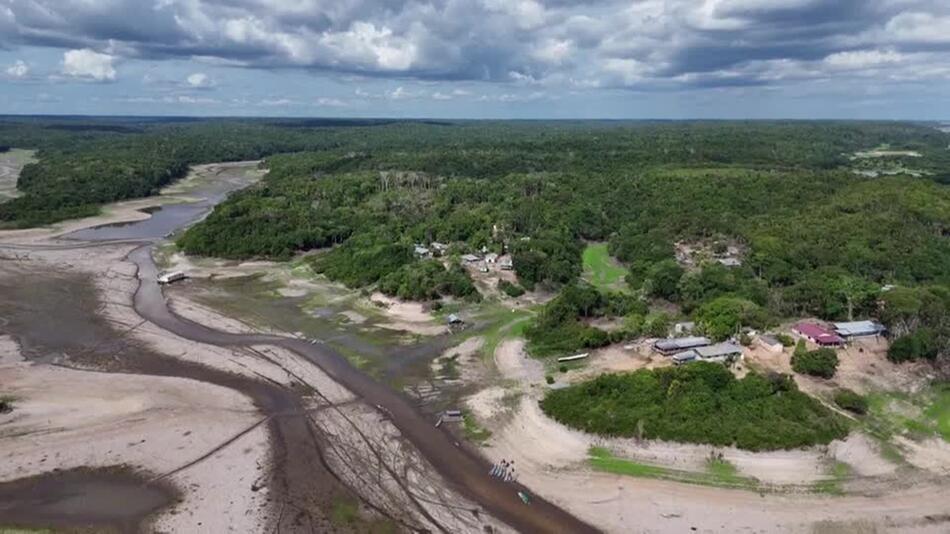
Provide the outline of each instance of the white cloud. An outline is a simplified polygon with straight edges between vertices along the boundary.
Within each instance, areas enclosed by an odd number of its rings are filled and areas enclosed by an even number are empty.
[[[213,79],[204,73],[199,72],[191,74],[186,78],[186,82],[189,87],[197,89],[206,89],[214,87],[215,83]]]
[[[840,52],[829,55],[824,60],[829,66],[847,69],[861,69],[899,63],[904,59],[905,56],[892,50],[859,50],[855,51]]]
[[[115,58],[111,55],[99,53],[89,49],[80,49],[78,50],[70,50],[64,53],[62,65],[62,72],[64,76],[98,82],[116,81],[116,71],[113,65]]]
[[[315,102],[317,106],[326,107],[346,107],[349,105],[342,100],[334,98],[324,97],[320,97]]]
[[[9,78],[21,80],[26,78],[30,75],[31,69],[27,63],[18,59],[10,66],[5,71]]]
[[[888,21],[885,27],[886,34],[895,39],[905,41],[927,43],[950,43],[950,16],[936,16],[930,13],[922,12],[905,12],[897,15]]]

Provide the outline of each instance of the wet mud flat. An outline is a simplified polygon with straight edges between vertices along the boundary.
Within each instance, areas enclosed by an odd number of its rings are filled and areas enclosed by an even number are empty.
[[[153,514],[175,503],[179,498],[179,492],[169,484],[149,481],[147,477],[124,467],[94,469],[84,468],[53,472],[0,484],[0,524],[4,527],[37,528],[51,528],[92,532],[132,533],[140,531],[140,526]]]
[[[89,278],[81,274],[15,269],[0,264],[0,332],[16,339],[25,358],[38,363],[50,363],[83,369],[192,379],[236,390],[248,396],[264,416],[271,443],[270,476],[265,478],[269,493],[271,522],[286,531],[338,531],[329,513],[334,502],[357,499],[329,470],[323,457],[324,437],[308,423],[303,396],[312,393],[306,386],[293,389],[162,355],[136,342],[99,314],[100,304],[96,289]],[[81,528],[90,526],[135,530],[143,519],[141,501],[155,504],[148,514],[169,504],[169,500],[146,499],[139,490],[128,490],[133,483],[128,474],[106,474],[80,470],[48,473],[32,482],[28,479],[10,482],[1,487],[64,487],[63,491],[49,492],[46,499],[18,499],[15,507],[0,506],[0,525],[11,524]],[[75,507],[82,502],[83,514],[57,513]],[[0,492],[0,504],[6,502]]]
[[[166,293],[189,299],[251,324],[256,324],[284,332],[299,332],[308,339],[317,340],[345,355],[363,371],[391,387],[402,389],[408,385],[432,383],[431,362],[460,340],[458,335],[445,334],[431,337],[416,337],[406,344],[406,333],[376,327],[372,322],[357,324],[340,321],[341,313],[352,309],[346,305],[327,305],[324,314],[307,313],[308,298],[275,296],[279,284],[263,280],[256,275],[218,280],[191,280],[165,288]],[[440,404],[430,408],[434,412],[446,407]],[[429,409],[427,405],[419,408]]]

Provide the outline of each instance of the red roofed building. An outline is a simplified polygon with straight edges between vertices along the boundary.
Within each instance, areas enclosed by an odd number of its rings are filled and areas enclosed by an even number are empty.
[[[802,322],[793,327],[793,332],[805,338],[822,347],[835,346],[839,346],[844,344],[845,340],[832,331],[816,324]]]

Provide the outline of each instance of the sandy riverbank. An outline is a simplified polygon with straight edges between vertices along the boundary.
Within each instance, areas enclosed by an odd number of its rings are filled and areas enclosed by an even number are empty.
[[[897,466],[881,457],[873,443],[860,433],[822,448],[756,453],[735,449],[598,437],[565,427],[545,415],[537,404],[546,388],[542,363],[526,356],[520,339],[502,342],[494,354],[496,367],[513,385],[506,389],[493,385],[468,398],[468,406],[493,433],[483,453],[495,460],[513,460],[518,480],[564,508],[608,532],[683,532],[694,528],[704,532],[814,532],[876,532],[896,528],[902,532],[942,532],[946,529],[943,489],[926,477],[909,490],[907,480],[898,480],[890,491],[886,482],[877,486],[878,497],[832,497],[800,492],[769,494],[622,476],[592,471],[587,462],[590,446],[605,446],[624,458],[679,470],[702,472],[711,452],[720,453],[743,474],[770,484],[804,486],[828,477],[828,466],[836,461],[851,464],[857,477],[894,477]],[[512,409],[506,408],[500,399],[517,392],[522,396]],[[642,359],[639,365],[648,366],[650,359]],[[616,364],[616,354],[606,360]]]

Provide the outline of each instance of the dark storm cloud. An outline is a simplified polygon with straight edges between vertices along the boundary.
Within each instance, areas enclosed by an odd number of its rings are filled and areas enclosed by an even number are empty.
[[[481,80],[554,85],[648,87],[694,87],[754,85],[823,75],[828,69],[873,69],[884,60],[894,68],[935,59],[920,54],[950,48],[950,6],[939,0],[436,0],[0,0],[0,46],[30,45],[68,49],[88,49],[111,56],[162,59],[212,58],[248,68],[295,68],[349,74],[429,80]]]

